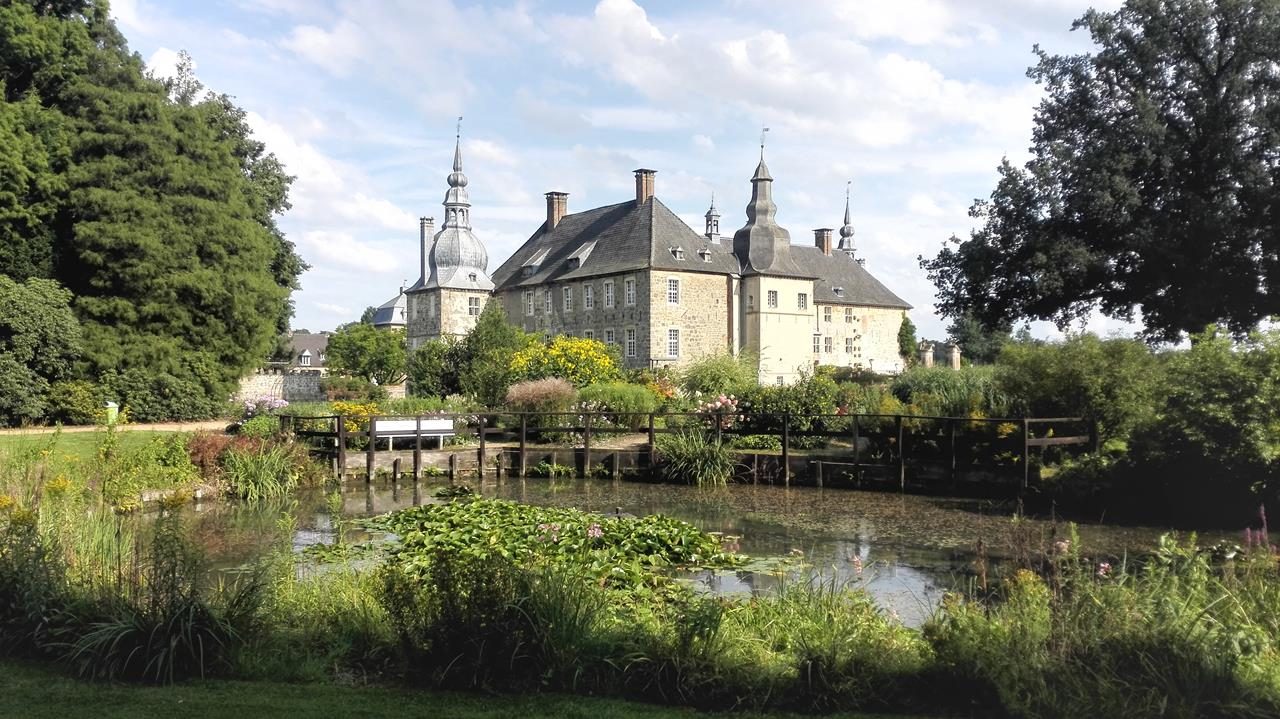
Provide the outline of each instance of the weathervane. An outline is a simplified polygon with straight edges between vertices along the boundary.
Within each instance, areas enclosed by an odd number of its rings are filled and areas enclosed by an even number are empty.
[[[763,160],[763,154],[765,143],[766,134],[771,129],[767,127],[763,127],[760,136],[761,157]]]
[[[850,197],[851,187],[851,180],[848,180],[846,184],[846,198],[847,203]]]
[[[456,136],[460,139],[460,135],[461,123],[464,117],[459,116],[457,120],[456,131]]]

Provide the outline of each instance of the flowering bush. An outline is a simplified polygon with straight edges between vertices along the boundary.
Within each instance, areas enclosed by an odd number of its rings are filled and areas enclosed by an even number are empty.
[[[573,386],[566,380],[554,377],[516,383],[509,388],[506,398],[506,405],[515,411],[544,413],[569,411],[575,401],[577,394]]]
[[[738,404],[735,396],[722,394],[715,398],[698,405],[695,411],[704,416],[703,420],[709,427],[714,428],[718,425],[723,429],[728,429],[733,425],[738,413]]]
[[[265,414],[270,414],[289,405],[285,399],[268,396],[259,396],[257,397],[244,399],[242,406],[242,417],[246,419]]]
[[[561,335],[553,338],[548,345],[534,344],[514,354],[511,360],[510,368],[517,377],[532,380],[554,377],[562,378],[578,387],[614,380],[620,376],[618,364],[606,345],[598,340]]]

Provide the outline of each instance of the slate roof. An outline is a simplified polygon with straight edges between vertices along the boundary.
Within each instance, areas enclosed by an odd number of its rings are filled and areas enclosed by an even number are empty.
[[[545,224],[493,273],[493,279],[499,290],[559,281],[566,281],[651,268],[729,274],[739,272],[738,262],[729,249],[696,233],[656,197],[637,204],[634,200],[567,215],[548,233]],[[522,276],[522,266],[536,258],[537,270],[530,276]],[[576,267],[569,260],[575,256],[580,260]],[[677,259],[676,249],[683,251],[683,259]]]
[[[312,359],[309,367],[316,368],[326,365],[322,360],[325,354],[329,337],[328,333],[315,333],[293,332],[290,337],[290,344],[292,353],[291,366],[301,366],[299,358],[304,351],[309,351]]]
[[[828,257],[817,246],[792,245],[790,249],[791,258],[807,274],[816,277],[814,299],[818,303],[869,306],[908,309],[913,307],[897,296],[854,259],[841,252],[835,252]],[[843,296],[837,295],[834,290],[837,286],[843,288]]]
[[[639,204],[632,200],[564,216],[554,229],[547,233],[545,223],[492,274],[499,291],[554,282],[563,282],[650,268],[720,274],[741,274],[742,266],[729,247],[698,234],[655,197]],[[910,305],[889,290],[858,263],[841,252],[827,257],[817,247],[791,244],[787,251],[797,270],[794,276],[815,279],[815,302],[911,309]],[[522,266],[536,259],[536,272],[522,277]],[[678,259],[672,249],[683,250],[683,259]],[[843,287],[843,296],[836,295],[834,287]],[[569,261],[576,256],[580,260],[576,267]]]
[[[394,298],[380,305],[375,311],[372,322],[375,327],[382,328],[406,327],[406,320],[407,298],[403,291]]]

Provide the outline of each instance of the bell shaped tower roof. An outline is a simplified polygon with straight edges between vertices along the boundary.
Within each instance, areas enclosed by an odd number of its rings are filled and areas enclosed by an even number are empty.
[[[456,141],[452,171],[447,177],[448,188],[444,201],[445,214],[442,228],[435,236],[428,260],[429,275],[424,287],[479,290],[490,291],[494,286],[487,273],[488,256],[485,247],[473,233],[469,215],[471,206],[467,189],[468,180],[463,170],[459,131]]]
[[[776,205],[772,198],[772,179],[764,159],[762,147],[760,160],[751,180],[752,186],[752,197],[746,208],[747,224],[735,233],[733,240],[733,251],[740,263],[743,274],[763,274],[797,276],[806,276],[790,257],[790,234],[776,223]]]

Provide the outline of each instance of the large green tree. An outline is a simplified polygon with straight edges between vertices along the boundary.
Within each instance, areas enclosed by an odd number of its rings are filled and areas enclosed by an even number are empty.
[[[988,328],[969,314],[952,321],[947,328],[949,340],[959,346],[964,357],[976,364],[990,364],[995,362],[1005,344],[1011,341],[1011,328],[1007,326],[992,328]]]
[[[106,1],[15,1],[0,4],[0,196],[0,275],[55,278],[73,293],[73,306],[84,331],[85,352],[80,371],[90,377],[133,376],[132,387],[146,385],[146,375],[198,389],[208,399],[224,399],[237,377],[267,356],[291,312],[289,296],[305,266],[276,226],[275,217],[286,209],[289,178],[276,158],[251,137],[243,112],[224,95],[205,94],[187,71],[171,82],[149,78],[111,21]]]
[[[404,329],[380,330],[369,324],[357,322],[343,325],[329,339],[326,350],[327,366],[331,369],[365,379],[381,385],[399,384],[405,380],[407,368],[407,354]]]
[[[1280,0],[1130,0],[1116,12],[1089,11],[1074,25],[1089,32],[1096,49],[1082,55],[1051,55],[1037,48],[1038,64],[1028,71],[1046,92],[1035,117],[1031,160],[1022,169],[1004,161],[991,200],[975,202],[970,214],[982,223],[970,237],[921,262],[938,288],[939,310],[955,319],[968,313],[989,327],[1024,319],[1046,319],[1065,327],[1097,308],[1109,316],[1130,319],[1139,313],[1150,338],[1169,340],[1218,320],[1239,334],[1280,311]]]
[[[72,295],[53,281],[35,278],[20,283],[0,274],[0,423],[14,424],[39,420],[45,414],[50,383],[67,377],[71,366],[81,352],[81,329],[70,307]]]

